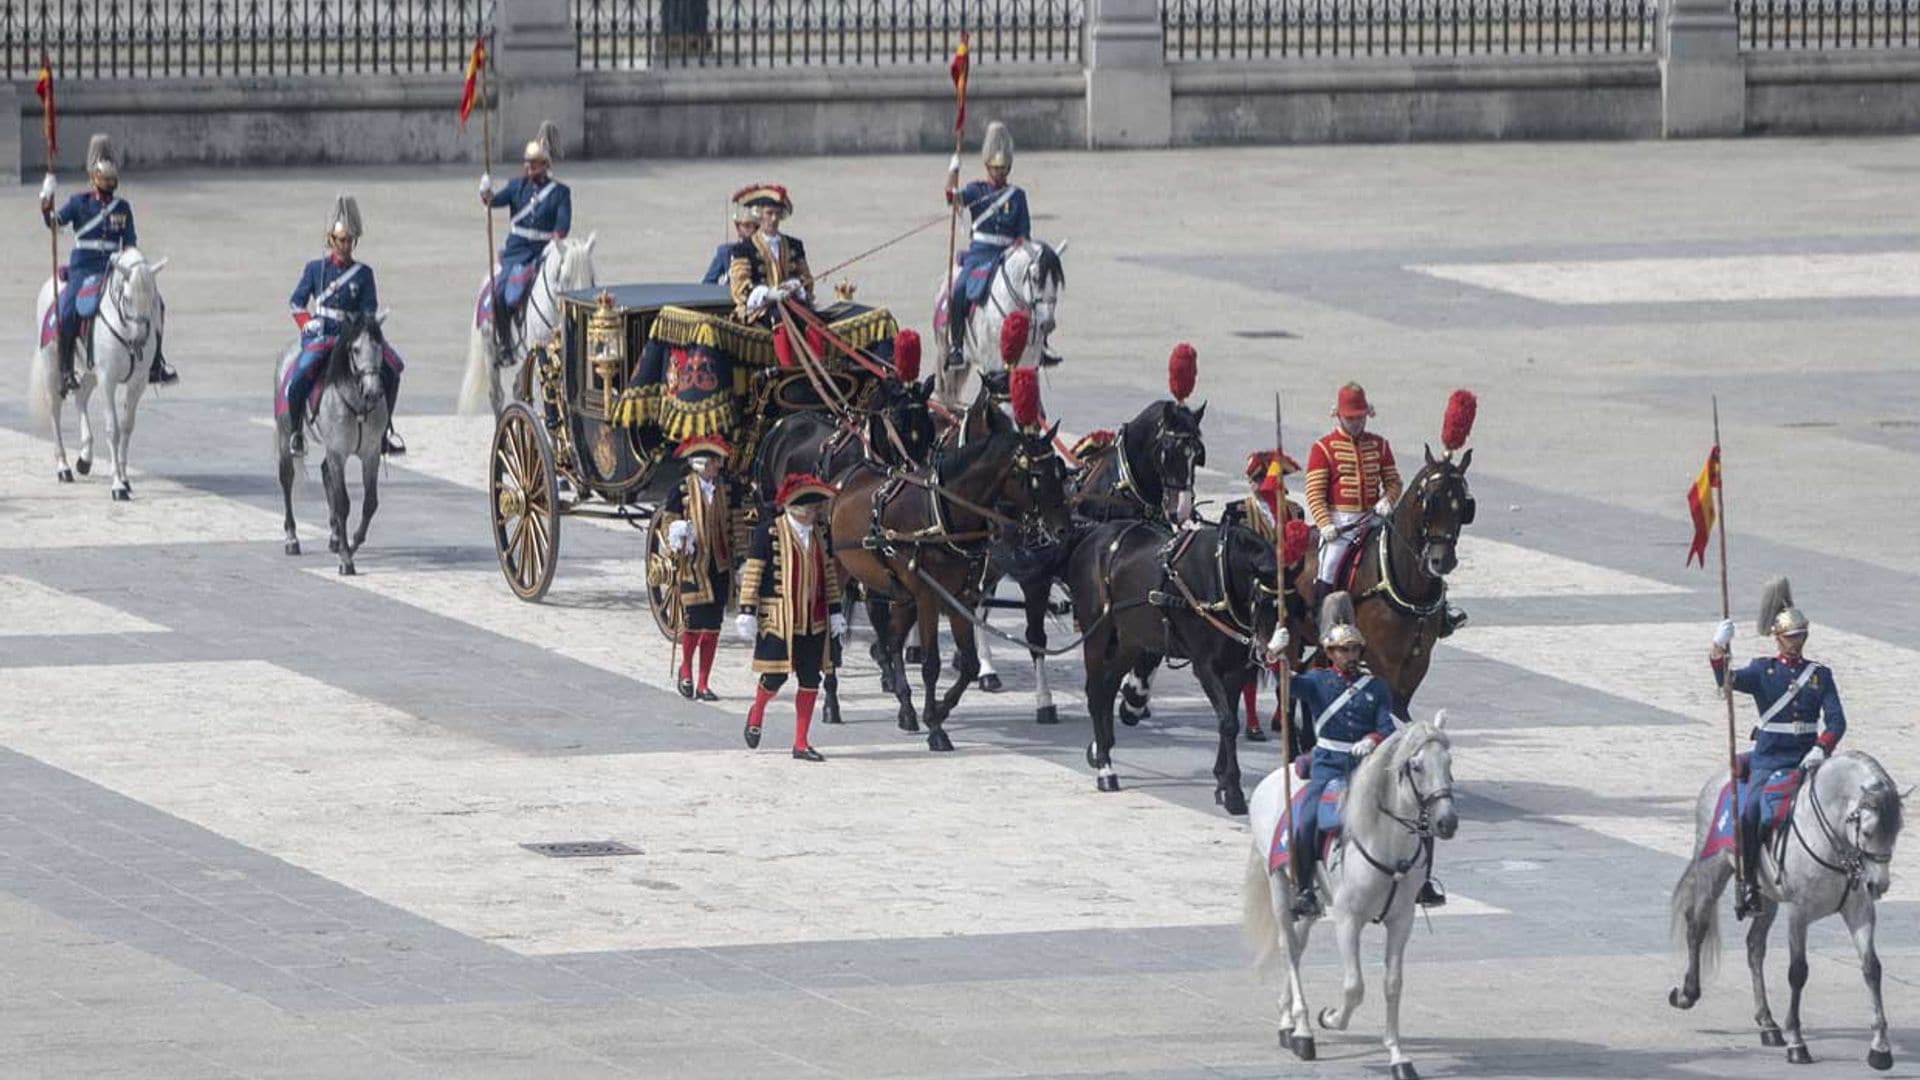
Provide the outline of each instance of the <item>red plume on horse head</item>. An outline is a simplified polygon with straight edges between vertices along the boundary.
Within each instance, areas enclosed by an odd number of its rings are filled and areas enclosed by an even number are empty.
[[[1169,358],[1169,387],[1171,395],[1177,403],[1184,404],[1194,391],[1197,379],[1197,352],[1191,344],[1183,342],[1175,346]]]
[[[1002,325],[1000,337],[1000,353],[1003,363],[1010,368],[1017,367],[1029,344],[1031,333],[1031,318],[1026,312],[1016,310],[1008,315]]]
[[[1015,422],[1022,429],[1036,429],[1042,422],[1038,373],[1033,367],[1014,368],[1009,377],[1009,397]]]
[[[914,382],[920,377],[921,341],[919,335],[913,329],[901,329],[895,337],[893,356],[893,365],[897,376],[901,382]]]
[[[1477,398],[1472,392],[1464,389],[1457,389],[1450,395],[1443,419],[1441,434],[1442,445],[1448,454],[1458,451],[1465,443],[1470,435],[1477,412]]]
[[[798,366],[792,343],[789,338],[785,324],[774,327],[773,333],[773,345],[775,354],[779,367],[786,369],[792,369]]]

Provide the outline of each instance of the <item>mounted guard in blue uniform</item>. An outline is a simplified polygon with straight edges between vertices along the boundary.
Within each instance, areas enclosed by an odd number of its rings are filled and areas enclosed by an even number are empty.
[[[730,202],[730,225],[735,237],[718,245],[701,280],[703,284],[727,284],[730,266],[734,249],[739,243],[748,242],[759,227],[757,212],[736,200]]]
[[[960,159],[957,154],[950,160],[945,194],[949,204],[965,209],[971,217],[970,243],[960,256],[960,266],[948,298],[947,319],[949,338],[946,367],[957,370],[966,366],[964,353],[970,309],[987,295],[995,270],[1009,248],[1031,237],[1031,219],[1025,190],[1008,182],[1014,155],[1014,141],[1003,122],[989,123],[981,148],[988,178],[959,186]]]
[[[115,255],[123,249],[138,246],[134,214],[128,201],[118,195],[119,173],[117,158],[108,135],[98,134],[89,139],[87,172],[92,188],[74,195],[55,211],[55,179],[51,171],[45,176],[39,198],[44,223],[53,230],[71,226],[75,235],[64,282],[58,287],[57,348],[63,395],[79,389],[74,360],[82,322],[97,313],[100,288]],[[151,385],[166,385],[177,381],[178,375],[164,360],[163,338],[156,341],[148,379]]]
[[[1760,862],[1762,790],[1774,774],[1797,768],[1810,771],[1831,756],[1847,727],[1832,670],[1803,656],[1810,623],[1802,611],[1793,605],[1790,583],[1783,577],[1768,584],[1764,593],[1758,628],[1761,634],[1771,634],[1777,646],[1776,656],[1756,658],[1733,670],[1729,655],[1735,627],[1731,619],[1719,623],[1709,650],[1710,664],[1717,687],[1753,696],[1758,715],[1739,800],[1741,887],[1736,902],[1737,919],[1760,910],[1758,871]]]
[[[290,314],[300,330],[300,354],[288,370],[276,400],[276,416],[290,416],[289,454],[305,454],[304,429],[307,409],[316,376],[334,345],[343,320],[352,314],[378,316],[378,295],[372,267],[355,260],[355,250],[362,233],[361,217],[353,195],[338,196],[325,236],[327,255],[307,262],[289,300]],[[404,365],[397,353],[383,342],[382,382],[391,419]],[[384,453],[403,454],[406,446],[390,423],[384,443]]]
[[[489,173],[481,178],[480,197],[484,206],[509,208],[509,234],[499,254],[499,268],[495,275],[491,307],[495,335],[500,357],[511,356],[514,331],[546,247],[553,241],[567,237],[571,226],[571,188],[550,176],[556,127],[545,121],[523,151],[523,174],[496,192]]]

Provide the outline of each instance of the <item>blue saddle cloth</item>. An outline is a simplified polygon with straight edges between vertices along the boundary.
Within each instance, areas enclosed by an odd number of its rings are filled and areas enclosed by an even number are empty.
[[[1338,838],[1342,827],[1342,799],[1348,783],[1343,779],[1336,779],[1328,782],[1323,790],[1317,807],[1315,824],[1321,841],[1323,855]],[[1295,815],[1301,813],[1306,790],[1303,786],[1294,790],[1292,807],[1281,817],[1270,845],[1269,871],[1274,872],[1289,864],[1293,831],[1290,825]]]
[[[1804,775],[1800,769],[1791,767],[1770,772],[1760,790],[1760,817],[1763,834],[1770,833],[1786,822],[1791,813],[1792,804]],[[1723,783],[1716,805],[1712,828],[1703,844],[1699,857],[1703,859],[1734,848],[1734,815],[1731,786]],[[1742,784],[1740,810],[1745,810],[1747,794]]]

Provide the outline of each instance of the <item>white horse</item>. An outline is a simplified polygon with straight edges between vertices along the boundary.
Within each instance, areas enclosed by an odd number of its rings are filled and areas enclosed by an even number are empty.
[[[530,350],[550,343],[561,320],[560,294],[593,287],[597,284],[591,255],[598,235],[590,233],[585,239],[569,237],[548,243],[518,322],[521,330],[511,352],[503,357],[499,352],[490,311],[482,311],[490,284],[483,279],[477,296],[466,370],[459,402],[459,412],[469,415],[478,413],[484,399],[496,416],[514,396],[514,386],[502,384],[503,371],[510,382]]]
[[[1343,1031],[1365,995],[1359,950],[1361,933],[1369,921],[1385,924],[1385,1043],[1394,1080],[1417,1080],[1418,1073],[1400,1045],[1400,1010],[1404,954],[1415,916],[1415,897],[1435,839],[1451,839],[1459,825],[1453,802],[1450,741],[1444,732],[1444,711],[1431,722],[1413,721],[1384,742],[1354,770],[1342,807],[1342,835],[1318,869],[1319,891],[1327,900],[1343,962],[1342,1005],[1319,1012],[1320,1026]],[[1243,897],[1245,927],[1263,969],[1280,954],[1288,966],[1288,986],[1281,1000],[1282,1039],[1302,1061],[1317,1056],[1301,976],[1301,959],[1314,918],[1292,918],[1293,885],[1288,867],[1269,872],[1269,857],[1284,820],[1281,771],[1264,778],[1252,796],[1248,813],[1253,842]]]
[[[56,338],[51,338],[36,351],[30,377],[29,406],[34,421],[49,425],[56,450],[56,479],[63,483],[73,482],[75,467],[82,476],[91,472],[93,461],[93,433],[88,406],[95,386],[105,386],[112,500],[125,502],[132,497],[127,475],[127,459],[138,403],[147,385],[152,353],[164,331],[164,310],[155,279],[167,260],[149,264],[136,248],[117,251],[102,281],[100,304],[90,336],[84,332],[75,347],[75,368],[80,386],[74,396],[80,435],[79,455],[74,467],[69,467],[63,437],[63,399]],[[41,288],[35,310],[42,316],[38,325],[47,327],[54,300],[54,283],[50,279]],[[64,288],[79,288],[79,281],[68,281]]]
[[[1762,907],[1747,930],[1747,951],[1762,1046],[1786,1046],[1788,1062],[1804,1065],[1812,1061],[1801,1030],[1800,1003],[1808,972],[1806,941],[1809,924],[1837,913],[1845,923],[1857,951],[1873,1011],[1867,1063],[1876,1070],[1889,1070],[1893,1064],[1881,991],[1881,967],[1875,947],[1876,903],[1889,888],[1891,859],[1902,823],[1902,795],[1881,765],[1867,754],[1848,750],[1817,767],[1795,794],[1782,839],[1766,845],[1760,864]],[[1681,985],[1670,989],[1669,1003],[1687,1010],[1700,998],[1703,953],[1709,967],[1718,955],[1718,900],[1735,869],[1731,846],[1700,859],[1713,830],[1725,775],[1710,779],[1697,799],[1695,854],[1673,891],[1670,909],[1676,938],[1683,936],[1688,958]],[[1770,1012],[1763,976],[1768,933],[1783,904],[1788,912],[1790,1000],[1784,1035]]]
[[[329,504],[329,551],[339,555],[339,575],[355,576],[354,555],[363,544],[378,503],[378,476],[389,415],[381,379],[384,362],[383,314],[375,317],[352,315],[342,323],[334,349],[314,376],[321,395],[311,421],[322,456],[322,477]],[[284,550],[289,556],[301,553],[293,511],[293,483],[297,471],[288,441],[291,431],[287,416],[276,418],[276,453],[285,509]],[[350,539],[346,533],[351,504],[344,471],[347,457],[357,457],[362,467],[362,509],[359,525]],[[275,375],[275,388],[284,384],[288,370],[299,356],[301,345],[297,340],[283,351]]]
[[[1013,311],[1026,311],[1032,322],[1026,353],[1037,355],[1040,366],[1056,365],[1062,358],[1051,349],[1050,336],[1057,326],[1057,309],[1064,282],[1065,241],[1056,249],[1040,241],[1030,240],[1009,248],[996,267],[986,296],[969,309],[965,349],[969,367],[980,375],[1005,369],[1000,343],[1002,324]],[[963,405],[969,369],[950,370],[943,363],[939,371],[937,399],[945,406],[958,412]],[[935,303],[934,324],[939,340],[946,343],[948,294],[944,280]]]

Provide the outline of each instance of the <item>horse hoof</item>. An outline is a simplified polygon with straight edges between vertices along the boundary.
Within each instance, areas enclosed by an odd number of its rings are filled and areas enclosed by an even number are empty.
[[[1334,1010],[1330,1008],[1323,1008],[1317,1015],[1317,1023],[1323,1029],[1333,1030],[1335,1026],[1331,1023],[1331,1019],[1334,1015]]]
[[[979,685],[983,691],[994,693],[1001,692],[1004,688],[1003,682],[997,673],[989,673],[981,677]]]
[[[1097,779],[1097,790],[1104,793],[1118,792],[1121,788],[1117,775],[1099,775]]]
[[[1144,717],[1144,713],[1134,713],[1123,708],[1118,713],[1120,719],[1123,724],[1129,727],[1137,726]]]
[[[1224,808],[1229,815],[1236,816],[1245,816],[1248,812],[1248,806],[1243,792],[1236,788],[1216,788],[1215,795],[1216,804]]]
[[[285,542],[284,549],[286,555],[291,556],[297,556],[301,554],[301,545],[297,540]]]
[[[131,495],[129,490],[120,488],[114,488],[111,492],[111,497],[112,501],[131,501]]]
[[[1670,988],[1668,999],[1669,1005],[1677,1009],[1686,1010],[1691,1008],[1695,1002],[1694,998],[1684,995],[1678,987]]]
[[[919,733],[921,727],[916,716],[911,713],[906,713],[899,716],[897,722],[898,729],[907,733]]]
[[[1813,1059],[1805,1044],[1792,1046],[1787,1049],[1786,1059],[1790,1064],[1805,1065],[1813,1063]]]
[[[75,467],[81,476],[90,474],[93,462],[91,458],[83,456],[76,460]]]
[[[937,752],[950,752],[954,750],[954,744],[941,728],[931,728],[927,740],[930,751]]]
[[[1866,1060],[1872,1069],[1879,1071],[1886,1071],[1892,1068],[1894,1060],[1890,1050],[1870,1049]]]
[[[1318,1053],[1313,1036],[1299,1036],[1295,1035],[1287,1038],[1288,1049],[1298,1059],[1304,1061],[1315,1061]]]
[[[1060,723],[1056,705],[1048,705],[1037,710],[1035,723],[1043,725],[1054,725]]]
[[[1784,1036],[1778,1027],[1763,1027],[1760,1031],[1760,1040],[1763,1047],[1776,1048],[1781,1048],[1785,1046]]]
[[[1402,1062],[1392,1065],[1391,1072],[1393,1080],[1419,1080],[1419,1074],[1411,1062]]]
[[[893,679],[889,677],[883,676],[880,680],[880,693],[887,695],[897,694],[896,686]]]
[[[341,547],[340,542],[338,538],[330,538],[328,544],[328,549],[329,553],[339,554]]]
[[[57,482],[62,483],[75,483],[75,476],[72,468],[62,468],[57,471],[56,476]]]
[[[339,576],[356,576],[357,573],[355,567],[351,564],[342,564],[339,569]]]

